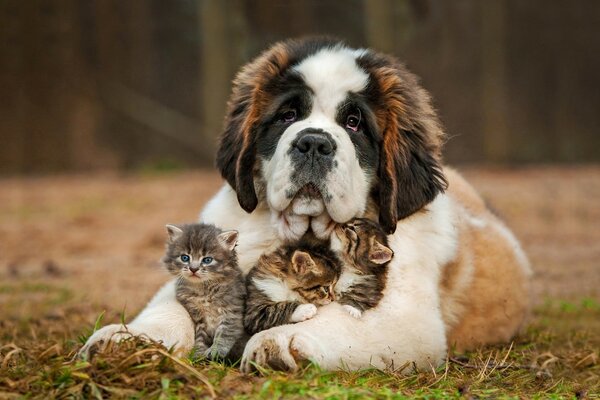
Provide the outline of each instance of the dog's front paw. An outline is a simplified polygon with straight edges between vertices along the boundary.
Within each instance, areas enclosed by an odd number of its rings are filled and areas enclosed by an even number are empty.
[[[260,332],[252,337],[245,348],[240,367],[242,371],[248,373],[260,367],[266,367],[274,370],[287,371],[291,372],[296,371],[302,362],[310,359],[318,362],[321,357],[318,349],[318,345],[315,339],[303,333],[294,333],[289,331],[290,325],[286,326],[276,327],[269,330]]]
[[[350,305],[343,305],[344,310],[348,312],[351,316],[358,319],[362,317],[362,312],[358,309]]]
[[[313,317],[317,314],[317,307],[312,304],[301,304],[295,309],[290,318],[290,322],[299,322],[307,320]]]
[[[78,357],[85,359],[89,359],[91,357],[97,352],[103,350],[111,342],[118,342],[124,339],[132,337],[132,334],[128,331],[126,327],[120,324],[112,324],[104,327],[93,333],[88,339],[82,348],[78,351]]]

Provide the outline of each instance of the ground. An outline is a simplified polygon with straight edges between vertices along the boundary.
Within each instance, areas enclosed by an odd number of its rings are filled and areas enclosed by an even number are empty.
[[[600,397],[600,228],[600,166],[582,167],[537,167],[513,169],[467,168],[460,169],[522,241],[535,269],[534,288],[535,310],[525,331],[511,344],[485,348],[463,355],[449,355],[447,364],[433,372],[402,375],[398,371],[324,372],[311,364],[293,375],[271,373],[242,376],[236,368],[203,362],[192,364],[186,359],[178,359],[159,346],[133,340],[85,362],[74,359],[74,354],[95,326],[130,319],[169,277],[159,266],[165,235],[164,224],[196,220],[200,208],[222,183],[215,173],[202,171],[161,173],[107,174],[29,178],[5,178],[0,180],[0,399],[23,396],[43,398],[86,397],[168,398],[180,396],[294,398],[319,398],[488,397],[511,396],[529,398]]]

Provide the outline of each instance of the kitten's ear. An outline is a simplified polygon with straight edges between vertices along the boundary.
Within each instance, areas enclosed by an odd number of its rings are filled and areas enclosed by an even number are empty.
[[[239,234],[238,231],[234,230],[229,230],[231,231],[226,231],[218,235],[217,238],[220,244],[225,248],[230,251],[234,249],[237,243]]]
[[[180,238],[183,233],[183,230],[175,225],[169,224],[167,224],[166,227],[170,242],[173,242]]]
[[[374,238],[373,238],[369,252],[369,260],[376,264],[383,264],[389,262],[392,258],[394,254],[392,250],[386,246],[382,244]]]
[[[300,275],[304,274],[310,270],[314,270],[315,264],[309,253],[300,250],[296,250],[292,257],[292,267],[295,272]]]

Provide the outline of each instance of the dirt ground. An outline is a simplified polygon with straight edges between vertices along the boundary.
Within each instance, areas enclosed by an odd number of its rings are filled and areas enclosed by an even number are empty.
[[[307,398],[390,398],[390,393],[423,398],[469,396],[495,397],[503,393],[522,398],[598,397],[600,385],[600,365],[598,357],[600,302],[600,228],[600,166],[563,168],[545,167],[512,169],[466,168],[461,170],[521,240],[534,265],[536,310],[526,330],[511,344],[487,347],[452,360],[435,373],[421,373],[408,378],[389,372],[328,373],[313,368],[294,375],[243,376],[233,367],[176,360],[159,346],[129,343],[89,362],[80,363],[73,357],[95,326],[131,319],[169,277],[158,263],[164,249],[164,224],[196,220],[200,209],[222,184],[215,172],[201,171],[126,175],[100,174],[0,180],[0,398],[19,398],[24,395],[36,398],[87,398],[91,397],[142,398],[171,398],[207,395],[205,384],[197,380],[205,374],[219,397],[232,398]]]
[[[125,310],[128,315],[137,311],[168,278],[157,262],[162,255],[165,224],[196,220],[202,206],[220,186],[222,180],[215,172],[195,171],[153,175],[125,175],[103,174],[0,180],[0,279],[2,283],[20,284],[33,287],[37,284],[49,285],[48,290],[58,290],[57,295],[98,308]],[[535,270],[535,292],[538,303],[549,297],[559,299],[600,298],[600,167],[537,167],[514,169],[465,168],[461,170],[496,212],[502,216],[522,242]],[[27,315],[39,311],[34,288],[23,298],[16,298],[0,289],[0,302],[9,301],[16,304],[4,308],[2,314]]]

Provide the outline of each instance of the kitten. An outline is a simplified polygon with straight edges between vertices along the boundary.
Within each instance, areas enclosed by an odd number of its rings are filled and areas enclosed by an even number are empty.
[[[262,255],[247,276],[247,289],[248,293],[244,323],[247,333],[252,334],[275,326],[303,321],[312,318],[317,312],[317,306],[325,305],[335,300],[333,289],[341,271],[341,263],[334,253],[330,250],[328,243],[305,240],[295,246],[285,245],[271,253]]]
[[[386,234],[376,222],[362,218],[357,218],[336,227],[331,237],[331,246],[338,254],[343,263],[342,273],[335,287],[335,293],[338,301],[353,317],[360,318],[365,310],[375,307],[382,298],[387,271],[387,266],[393,256],[393,252],[389,247]]]
[[[213,358],[224,358],[244,336],[243,320],[244,304],[246,293],[244,279],[241,271],[238,267],[237,256],[235,251],[238,235],[237,231],[223,231],[213,225],[201,224],[188,224],[180,226],[166,225],[168,236],[166,253],[162,261],[167,270],[178,278],[176,284],[176,297],[189,313],[195,325],[195,342],[194,351],[195,355]]]

